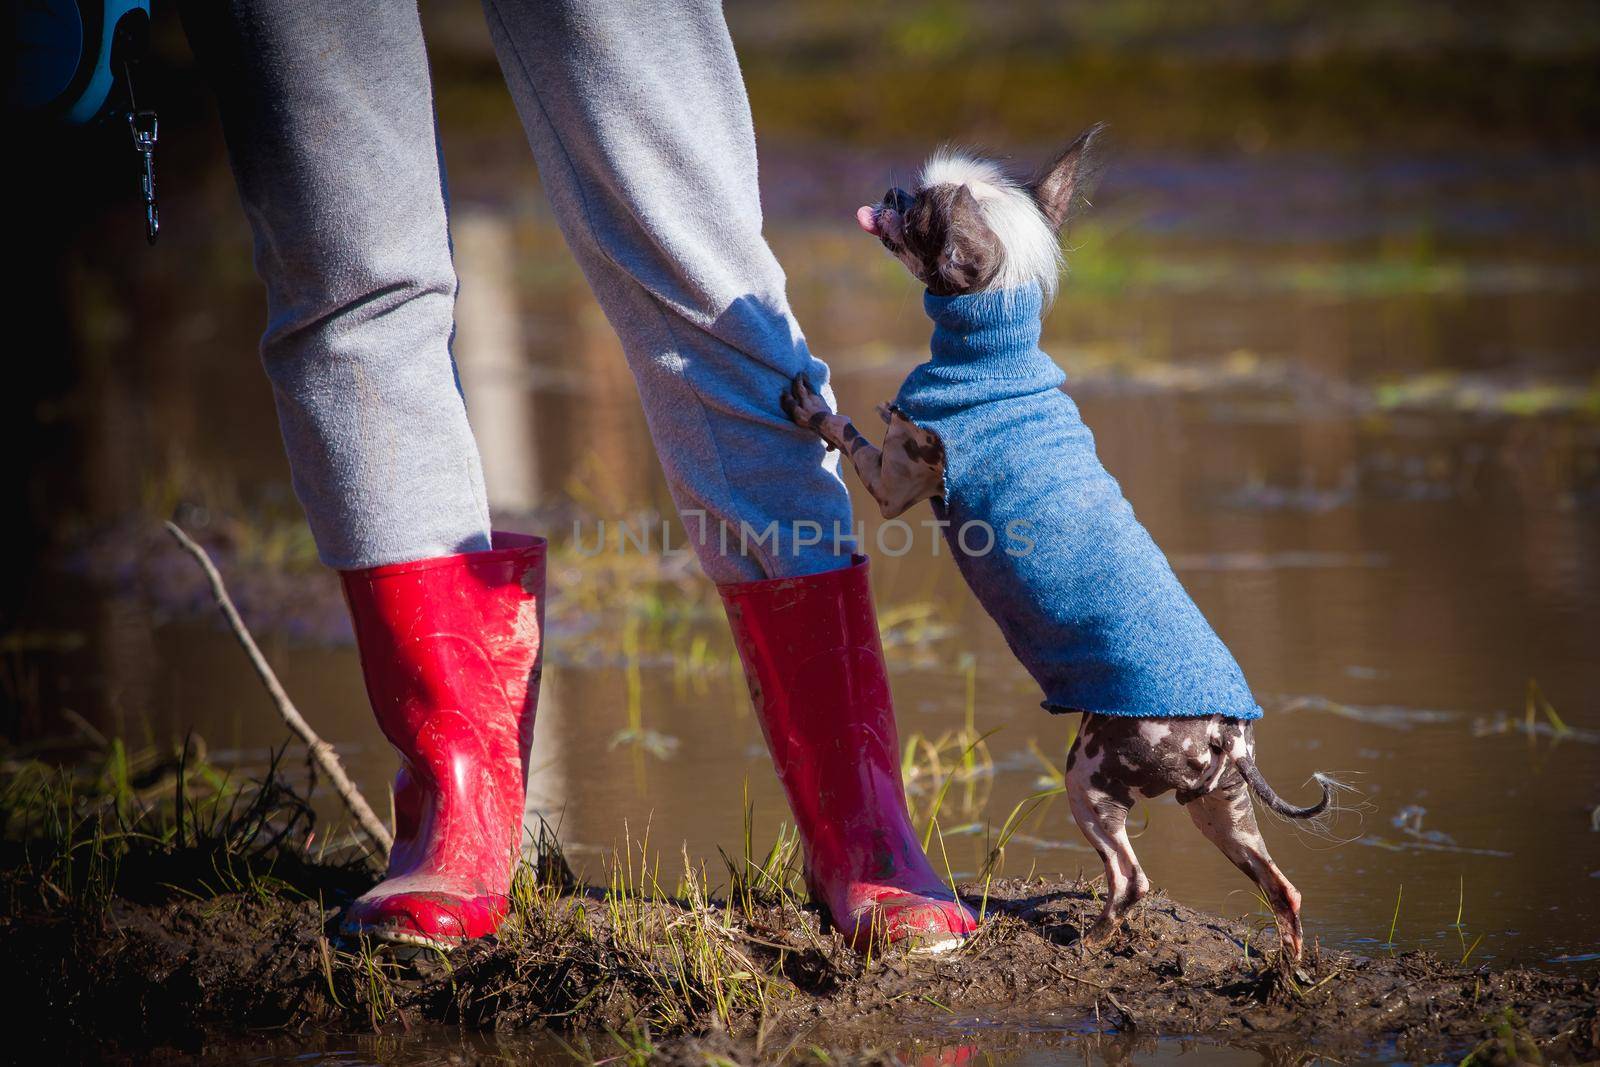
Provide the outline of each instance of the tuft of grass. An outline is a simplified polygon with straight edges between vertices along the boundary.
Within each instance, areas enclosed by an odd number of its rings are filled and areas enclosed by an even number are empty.
[[[958,669],[962,672],[965,700],[963,726],[932,737],[916,731],[906,737],[903,747],[901,769],[909,812],[914,822],[923,825],[923,846],[925,850],[931,845],[937,823],[953,787],[961,786],[958,805],[962,819],[976,831],[975,820],[987,804],[995,775],[995,763],[987,741],[997,730],[980,733],[976,725],[977,684],[977,660],[971,653],[963,653],[957,660]],[[918,797],[930,797],[926,811],[919,810]]]
[[[1398,944],[1394,941],[1403,894],[1403,883],[1397,889],[1396,901],[1387,938],[1380,947],[1391,949],[1395,948]]]
[[[952,785],[961,780],[966,787],[961,804],[962,813],[975,815],[986,805],[988,797],[987,785],[993,778],[993,761],[987,746],[987,740],[997,729],[981,735],[972,735],[972,739],[947,766],[943,758],[948,747],[967,739],[967,730],[942,736],[938,741],[931,742],[919,734],[914,734],[907,746],[908,760],[912,768],[911,774],[939,784],[924,820],[925,824],[922,846],[925,851],[929,848],[943,807]],[[908,806],[915,821],[918,812],[910,799],[912,794],[908,785]],[[920,763],[915,755],[919,752],[926,754],[926,763]],[[980,781],[986,784],[980,796],[976,786]]]
[[[1572,732],[1542,691],[1536,680],[1530,677],[1527,683],[1525,695],[1525,728],[1530,737],[1534,736],[1534,731],[1537,711],[1543,714],[1557,738]]]
[[[1449,927],[1457,931],[1463,952],[1460,961],[1460,965],[1465,966],[1470,958],[1485,938],[1485,934],[1480,934],[1468,945],[1466,938],[1466,925],[1464,919],[1464,875],[1459,877],[1458,886],[1458,908],[1455,920]]]
[[[0,837],[20,853],[17,885],[30,888],[45,905],[102,914],[122,885],[135,884],[200,899],[262,900],[292,892],[293,881],[280,876],[281,869],[302,873],[313,860],[307,853],[316,833],[315,817],[306,796],[289,785],[282,774],[283,748],[274,752],[265,773],[257,780],[238,780],[205,761],[203,740],[193,735],[171,751],[153,747],[132,751],[119,738],[104,742],[98,755],[74,766],[50,766],[31,760],[12,765],[0,788]],[[345,848],[331,859],[353,870],[366,856],[355,848]],[[316,860],[329,860],[326,841]]]
[[[729,1027],[736,1017],[760,1013],[766,1005],[771,985],[769,975],[749,958],[722,910],[712,907],[706,872],[692,863],[685,848],[682,854],[684,868],[676,896],[669,896],[661,888],[659,857],[650,857],[648,830],[636,847],[626,829],[623,853],[612,858],[608,888],[603,899],[611,950],[622,968],[641,979],[649,994],[641,999],[645,1022],[662,1030],[679,1031],[710,1023]]]
[[[510,885],[508,916],[500,936],[524,946],[553,944],[591,939],[583,909],[565,907],[565,899],[579,887],[559,839],[558,829],[552,827],[541,815],[531,840],[518,858]]]
[[[1064,785],[1038,791],[1020,800],[1012,809],[1003,823],[978,875],[987,884],[1003,867],[1005,850],[1011,839],[1027,821],[1054,797],[1065,794],[1066,790]]]
[[[388,950],[365,938],[358,940],[358,947],[352,958],[352,965],[359,978],[358,990],[372,1030],[378,1031],[397,1010],[396,991],[396,974],[400,967]]]
[[[1246,934],[1242,941],[1242,955],[1244,963],[1249,966],[1252,955],[1252,945],[1262,933],[1275,928],[1276,922],[1270,903],[1260,891],[1252,889],[1251,894],[1258,906],[1256,911],[1249,921]]]
[[[730,902],[736,902],[745,914],[752,914],[761,906],[798,907],[805,902],[806,893],[801,865],[801,845],[798,830],[781,824],[776,839],[763,855],[757,855],[754,844],[754,808],[749,793],[749,783],[747,777],[743,786],[743,825],[741,858],[736,861],[719,847],[729,877],[728,894]]]

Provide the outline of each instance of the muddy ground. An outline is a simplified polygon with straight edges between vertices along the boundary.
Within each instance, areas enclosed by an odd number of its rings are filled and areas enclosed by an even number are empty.
[[[1046,1018],[1124,1034],[1204,1036],[1260,1049],[1273,1062],[1301,1060],[1307,1047],[1334,1058],[1383,1050],[1386,1059],[1581,1062],[1600,1058],[1600,978],[1453,964],[1422,953],[1357,955],[1312,947],[1298,970],[1287,968],[1273,954],[1274,931],[1204,914],[1157,894],[1138,909],[1125,933],[1103,951],[1085,951],[1076,941],[1097,908],[1092,885],[1006,879],[989,887],[992,921],[970,947],[947,957],[857,957],[821,928],[814,911],[787,905],[700,908],[726,960],[746,961],[766,974],[761,1004],[737,1003],[722,1022],[705,989],[675,981],[671,961],[619,939],[603,892],[572,886],[531,909],[500,938],[471,945],[449,956],[402,960],[338,940],[337,906],[371,879],[361,868],[281,863],[269,878],[243,879],[235,891],[163,884],[161,870],[121,870],[116,894],[93,908],[56,906],[14,875],[5,876],[0,931],[12,975],[23,979],[7,997],[25,1025],[7,1031],[42,1054],[181,1058],[245,1031],[275,1029],[278,1041],[296,1033],[412,1030],[434,1024],[480,1030],[553,1028],[570,1036],[638,1032],[651,1019],[656,1056],[686,1062],[774,1060],[820,1041],[864,1060],[890,1024],[899,1030],[975,1013],[998,1025]],[[658,900],[634,912],[657,932],[687,927],[694,906]]]

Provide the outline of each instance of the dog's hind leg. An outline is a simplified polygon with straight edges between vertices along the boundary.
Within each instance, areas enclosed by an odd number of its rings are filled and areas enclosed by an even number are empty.
[[[1137,859],[1125,829],[1131,805],[1097,787],[1093,780],[1099,759],[1079,758],[1070,761],[1066,785],[1072,813],[1081,831],[1104,861],[1106,882],[1105,903],[1100,917],[1083,936],[1084,943],[1090,946],[1102,945],[1110,939],[1133,906],[1149,892],[1150,884]]]
[[[1283,948],[1297,961],[1300,957],[1304,943],[1300,915],[1301,896],[1272,860],[1259,829],[1246,782],[1237,769],[1230,767],[1213,791],[1185,805],[1196,827],[1261,889],[1276,919]]]

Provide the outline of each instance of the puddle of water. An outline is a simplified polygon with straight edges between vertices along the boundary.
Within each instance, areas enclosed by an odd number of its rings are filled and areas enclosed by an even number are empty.
[[[977,1062],[1032,1067],[1064,1063],[1170,1065],[1231,1067],[1277,1061],[1284,1048],[1279,1039],[1266,1039],[1257,1047],[1245,1042],[1223,1044],[1183,1038],[1097,1031],[1091,1022],[1078,1025],[1046,1018],[1026,1027],[969,1016],[958,1016],[917,1029],[874,1026],[870,1040],[857,1032],[822,1028],[808,1032],[796,1046],[826,1048],[833,1055],[867,1052],[887,1054],[908,1067],[950,1067]],[[551,1067],[621,1056],[622,1046],[600,1043],[576,1048],[541,1034],[484,1034],[439,1028],[421,1028],[409,1033],[390,1035],[306,1035],[290,1039],[265,1036],[234,1047],[226,1042],[209,1045],[197,1056],[167,1058],[173,1064],[230,1062],[255,1067],[374,1067],[378,1064],[403,1063],[417,1067],[475,1064],[528,1064]],[[1340,1060],[1341,1064],[1394,1063],[1392,1056]],[[782,1050],[769,1047],[763,1051],[770,1056]]]

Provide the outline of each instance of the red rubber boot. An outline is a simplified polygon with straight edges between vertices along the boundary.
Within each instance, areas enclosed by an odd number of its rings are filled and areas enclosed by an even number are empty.
[[[912,941],[920,951],[941,951],[955,947],[977,928],[977,920],[933,870],[910,823],[900,770],[897,730],[869,586],[867,558],[858,556],[849,568],[811,576],[730,584],[719,587],[766,740],[798,826],[812,895],[826,905],[835,926],[860,950],[875,936],[891,942]]]
[[[491,550],[340,573],[353,621],[368,694],[380,727],[402,759],[394,787],[396,833],[385,879],[351,905],[343,921],[343,931],[406,944],[446,949],[494,932],[505,916],[510,882],[519,848],[539,680],[546,542],[530,536],[495,533]]]

